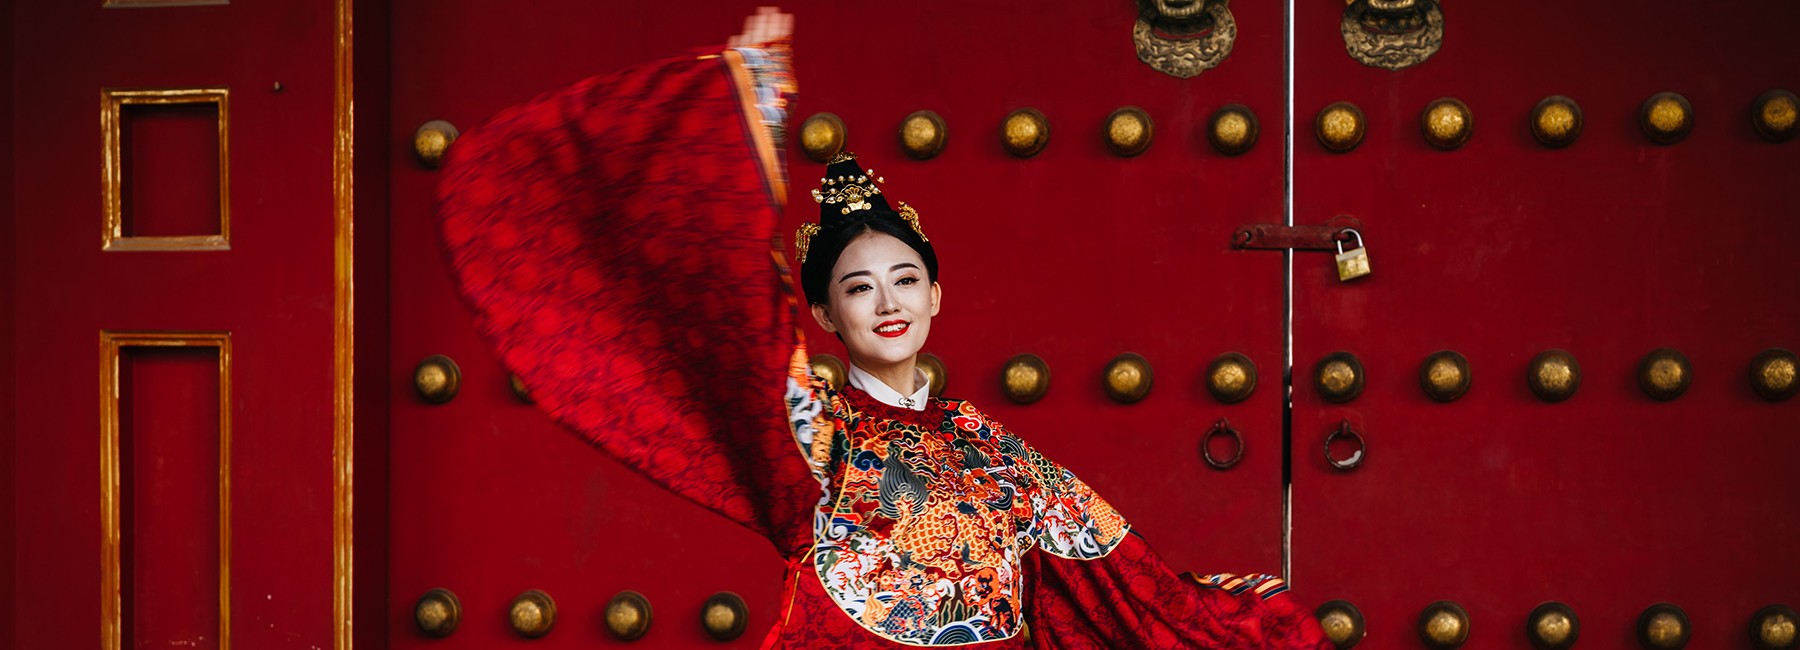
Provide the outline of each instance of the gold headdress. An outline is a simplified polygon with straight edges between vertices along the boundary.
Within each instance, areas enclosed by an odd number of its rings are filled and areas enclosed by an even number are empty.
[[[822,187],[813,191],[812,195],[816,202],[832,206],[841,205],[840,214],[847,215],[853,212],[875,208],[868,199],[882,193],[877,184],[885,182],[883,178],[872,177],[873,169],[861,170],[854,164],[856,159],[854,153],[840,152],[831,159],[827,169],[827,177],[821,179]],[[840,172],[835,176],[829,175],[834,171]],[[845,175],[846,167],[849,173]]]
[[[892,212],[878,184],[885,183],[883,178],[874,176],[874,170],[859,168],[854,153],[840,152],[830,159],[825,177],[821,179],[821,188],[813,190],[812,196],[821,206],[820,222],[803,224],[796,232],[795,242],[799,262],[805,262],[812,238],[824,230],[844,220],[853,213],[868,210]],[[918,211],[904,203],[900,203],[897,215],[909,224],[922,240],[928,241],[920,227]]]

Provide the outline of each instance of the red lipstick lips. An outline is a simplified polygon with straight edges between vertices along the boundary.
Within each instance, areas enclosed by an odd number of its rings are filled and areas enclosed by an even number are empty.
[[[910,326],[909,322],[901,320],[893,320],[879,324],[875,329],[875,333],[880,336],[890,338],[894,338],[904,335]],[[883,331],[884,329],[898,324],[899,328],[889,331]]]

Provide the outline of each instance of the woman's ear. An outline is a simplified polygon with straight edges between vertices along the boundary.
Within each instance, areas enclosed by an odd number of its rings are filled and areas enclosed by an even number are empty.
[[[818,325],[827,332],[832,333],[836,333],[836,329],[829,312],[829,308],[825,305],[815,303],[810,305],[811,311]],[[935,312],[935,297],[934,299],[934,314]]]
[[[931,309],[931,316],[937,316],[940,310],[941,302],[941,284],[933,281],[932,286]]]

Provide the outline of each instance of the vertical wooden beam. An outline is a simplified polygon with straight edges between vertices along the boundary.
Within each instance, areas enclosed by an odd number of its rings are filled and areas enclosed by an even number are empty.
[[[333,430],[333,630],[335,650],[352,650],[353,577],[354,361],[355,338],[354,333],[354,35],[353,0],[335,0],[334,67],[335,78],[333,164],[334,279]]]

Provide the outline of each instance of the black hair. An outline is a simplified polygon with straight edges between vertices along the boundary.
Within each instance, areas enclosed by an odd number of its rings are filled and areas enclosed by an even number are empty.
[[[938,275],[938,260],[931,244],[914,231],[911,225],[894,212],[883,210],[865,210],[856,212],[843,219],[834,221],[829,228],[812,237],[806,259],[801,266],[801,287],[809,304],[829,304],[831,273],[841,255],[850,243],[867,234],[874,233],[889,235],[911,247],[923,260],[929,281],[936,283]]]

